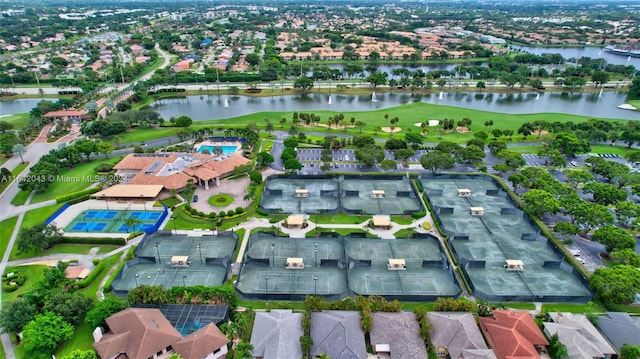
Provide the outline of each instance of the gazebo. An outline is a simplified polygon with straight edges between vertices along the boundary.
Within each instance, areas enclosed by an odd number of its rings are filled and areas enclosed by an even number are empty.
[[[172,256],[171,260],[170,262],[172,267],[189,267],[189,265],[188,256]]]
[[[304,223],[304,217],[301,215],[289,215],[287,221],[286,220],[287,226],[287,228],[302,228],[302,227]]]
[[[372,217],[372,222],[374,227],[378,229],[387,229],[387,230],[391,228],[391,223],[390,216],[386,215],[376,215]]]
[[[286,269],[304,269],[304,263],[303,258],[293,257],[291,257],[286,259]]]
[[[309,197],[309,191],[306,189],[297,189],[295,193],[295,197],[300,198],[305,198]]]
[[[383,190],[372,190],[371,193],[371,198],[384,198],[385,194],[385,191]]]
[[[470,214],[473,216],[483,216],[484,214],[484,208],[482,207],[470,207]]]
[[[524,269],[524,265],[523,261],[519,260],[513,260],[507,259],[505,264],[504,266],[507,271],[523,271]]]
[[[471,195],[471,190],[469,189],[458,189],[458,197],[470,197]]]
[[[406,263],[404,259],[388,259],[388,263],[387,266],[388,270],[406,270]]]

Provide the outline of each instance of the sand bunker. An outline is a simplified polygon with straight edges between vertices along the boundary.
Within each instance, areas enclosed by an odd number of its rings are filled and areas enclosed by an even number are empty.
[[[392,130],[390,127],[382,127],[381,130],[386,133],[396,133],[401,131],[401,128],[397,127]]]
[[[456,129],[457,132],[460,133],[467,133],[471,131],[467,128],[462,126],[458,126]]]

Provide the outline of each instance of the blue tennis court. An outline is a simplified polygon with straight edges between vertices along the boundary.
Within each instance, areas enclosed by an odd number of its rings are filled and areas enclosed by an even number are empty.
[[[129,216],[128,218],[131,218],[141,220],[156,220],[160,217],[161,213],[159,212],[132,212]]]
[[[125,210],[88,210],[78,214],[69,224],[64,227],[64,231],[69,232],[97,232],[114,233],[149,232],[153,231],[157,224],[165,219],[165,212],[159,210],[137,211]]]

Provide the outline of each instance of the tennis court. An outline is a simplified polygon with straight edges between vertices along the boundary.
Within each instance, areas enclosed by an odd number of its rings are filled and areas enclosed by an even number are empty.
[[[437,240],[429,235],[421,238],[387,240],[383,239],[357,238],[345,237],[345,244],[346,255],[354,260],[356,264],[351,266],[348,275],[349,289],[359,295],[381,295],[399,298],[418,298],[455,297],[460,293],[460,289],[455,281]],[[389,259],[403,259],[406,266],[403,270],[390,270],[388,266]]]
[[[268,177],[260,206],[267,211],[283,213],[303,213],[310,214],[340,211],[353,214],[404,214],[421,210],[421,204],[408,178],[400,176],[388,176],[384,177],[360,176],[325,177],[306,176],[302,178],[295,176],[276,175]]]
[[[161,285],[165,288],[177,286],[192,286],[196,285],[215,286],[224,284],[227,278],[227,274],[237,245],[237,234],[229,232],[219,232],[218,236],[206,236],[196,237],[155,234],[146,237],[140,244],[135,252],[136,258],[125,265],[119,275],[119,280],[114,281],[114,290],[118,292],[125,292],[141,285],[157,286]],[[174,257],[186,257],[186,261],[176,264]]]
[[[63,228],[65,232],[87,232],[126,233],[140,231],[147,232],[156,227],[163,216],[164,211],[142,211],[120,210],[86,210],[81,212],[66,225]]]
[[[563,258],[529,221],[525,214],[513,204],[496,183],[486,177],[442,176],[434,177],[424,175],[421,180],[436,214],[445,229],[454,234],[450,240],[455,252],[474,288],[477,296],[491,301],[522,300],[584,301],[591,297],[585,282],[581,280],[573,268],[563,262]],[[524,267],[514,271],[506,270],[506,260],[521,260]],[[470,190],[470,197],[459,196],[459,190]],[[472,208],[482,208],[483,215],[472,214]]]

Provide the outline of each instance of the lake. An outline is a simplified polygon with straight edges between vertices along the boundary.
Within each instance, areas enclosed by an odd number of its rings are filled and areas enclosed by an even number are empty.
[[[260,112],[308,111],[327,110],[344,112],[382,109],[414,102],[420,102],[468,108],[478,110],[516,114],[537,113],[541,112],[564,113],[593,117],[640,120],[640,112],[617,109],[618,105],[625,103],[627,92],[619,91],[603,92],[601,96],[597,93],[562,93],[558,92],[505,94],[500,93],[450,92],[430,94],[388,93],[375,94],[375,102],[370,95],[346,95],[334,94],[330,95],[317,93],[262,97],[236,96],[188,96],[183,98],[163,99],[155,102],[150,106],[165,119],[186,115],[197,121],[212,119],[225,119]]]
[[[0,116],[22,113],[28,112],[44,99],[18,99],[14,100],[0,100]]]

